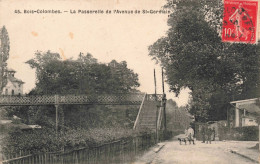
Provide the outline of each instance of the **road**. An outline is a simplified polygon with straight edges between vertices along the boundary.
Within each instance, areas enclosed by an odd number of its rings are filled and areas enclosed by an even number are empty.
[[[176,139],[162,143],[164,146],[159,150],[156,148],[152,148],[136,161],[135,164],[192,164],[244,164],[255,163],[247,159],[239,156],[229,151],[237,146],[237,142],[227,142],[217,141],[210,144],[201,143],[200,141],[197,141],[195,145],[180,145]],[[247,146],[253,145],[254,143],[251,144]]]

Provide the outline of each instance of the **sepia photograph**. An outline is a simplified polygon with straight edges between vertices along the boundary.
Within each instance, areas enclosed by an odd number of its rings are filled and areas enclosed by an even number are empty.
[[[0,0],[0,164],[249,164],[260,163],[260,0]]]

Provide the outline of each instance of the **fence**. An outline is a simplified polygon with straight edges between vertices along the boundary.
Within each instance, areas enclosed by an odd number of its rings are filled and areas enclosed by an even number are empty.
[[[67,151],[63,152],[48,153],[32,155],[31,154],[23,156],[17,157],[13,156],[13,159],[7,159],[2,162],[4,164],[93,164],[97,163],[100,164],[105,163],[103,164],[112,163],[129,163],[134,162],[134,160],[146,150],[150,147],[156,143],[155,134],[145,134],[147,135],[137,136],[138,137],[124,139],[117,141],[88,148],[80,148],[76,150]]]

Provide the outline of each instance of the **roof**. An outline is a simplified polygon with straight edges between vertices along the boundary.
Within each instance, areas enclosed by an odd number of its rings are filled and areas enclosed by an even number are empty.
[[[255,119],[257,119],[253,116],[242,116],[242,118]]]
[[[249,112],[252,113],[259,115],[260,115],[260,107],[257,103],[257,100],[259,100],[259,98],[255,98],[253,99],[248,99],[235,101],[229,102],[232,104],[236,104],[236,106],[235,107],[239,109],[244,109]]]
[[[239,100],[230,102],[231,104],[242,103],[250,103],[254,102],[259,98],[255,98],[251,99]]]
[[[9,76],[8,78],[11,82],[15,82],[22,83],[23,85],[24,82],[23,81],[12,76]]]
[[[17,72],[15,70],[11,68],[7,68],[7,71],[10,72]]]
[[[217,121],[208,121],[207,124],[226,124],[228,122],[225,120],[221,120]]]

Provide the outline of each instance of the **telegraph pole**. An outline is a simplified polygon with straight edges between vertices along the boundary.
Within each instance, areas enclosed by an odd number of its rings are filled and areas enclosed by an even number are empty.
[[[158,127],[157,123],[158,117],[158,105],[156,108],[156,119],[155,124],[156,128],[155,126],[156,132],[156,143],[158,143],[158,136],[159,138],[158,131]],[[156,95],[157,94],[156,91],[156,77],[155,68],[154,71],[154,81],[155,91],[155,96],[154,94],[155,100],[157,96]]]
[[[55,102],[56,116],[56,126],[55,124],[56,130],[56,135],[58,138],[58,112],[59,104],[58,99],[58,95],[55,95]]]
[[[156,78],[156,73],[154,68],[154,79],[155,91],[155,97],[157,93]]]
[[[166,123],[166,96],[164,86],[164,77],[163,66],[162,69],[162,84],[163,96],[162,100],[163,104],[163,108],[164,120],[164,130],[166,133],[167,128]]]

